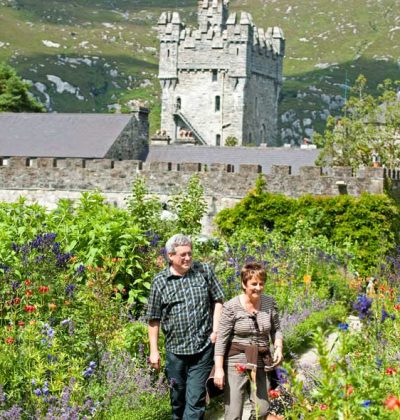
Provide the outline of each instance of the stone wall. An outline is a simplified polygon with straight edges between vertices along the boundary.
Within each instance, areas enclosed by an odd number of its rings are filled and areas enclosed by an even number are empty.
[[[347,194],[358,196],[364,192],[376,194],[384,193],[384,184],[390,180],[393,190],[400,191],[399,171],[388,171],[382,168],[367,168],[353,175],[351,168],[333,168],[328,172],[323,174],[320,167],[301,167],[298,175],[291,175],[291,166],[273,166],[270,174],[261,174],[261,167],[257,165],[241,165],[239,172],[231,172],[231,165],[221,164],[213,164],[208,167],[198,163],[188,163],[174,164],[167,162],[155,162],[146,164],[141,161],[116,161],[105,159],[91,160],[75,159],[29,158],[15,158],[0,159],[0,201],[16,201],[21,194],[31,201],[53,208],[60,198],[78,199],[82,191],[100,190],[108,200],[118,206],[124,206],[124,199],[130,194],[133,181],[137,176],[145,176],[150,192],[159,195],[163,200],[168,201],[168,195],[173,194],[186,187],[192,174],[198,174],[205,189],[205,194],[208,205],[208,213],[203,222],[206,234],[212,230],[212,220],[216,213],[225,208],[233,206],[253,188],[258,177],[262,176],[266,182],[266,190],[270,192],[281,193],[291,197],[298,197],[305,194],[311,194],[317,196]]]

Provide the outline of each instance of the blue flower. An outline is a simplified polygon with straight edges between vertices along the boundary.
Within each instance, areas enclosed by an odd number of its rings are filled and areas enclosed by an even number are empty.
[[[349,325],[346,323],[344,323],[342,322],[338,324],[338,328],[344,331],[347,331],[349,329]]]
[[[41,396],[42,394],[42,392],[40,388],[36,388],[33,392],[36,396]]]
[[[371,400],[364,400],[361,404],[361,406],[365,408],[369,408],[371,404]]]

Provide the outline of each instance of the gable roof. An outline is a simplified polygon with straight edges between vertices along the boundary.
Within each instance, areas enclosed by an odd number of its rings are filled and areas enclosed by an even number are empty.
[[[230,164],[234,165],[235,172],[239,172],[239,164],[256,164],[261,165],[263,173],[270,173],[272,165],[290,165],[292,168],[292,174],[298,174],[301,166],[314,166],[319,153],[318,149],[311,149],[275,147],[227,147],[205,146],[181,145],[151,145],[145,162],[166,162],[177,163],[190,162],[208,164],[215,163]]]
[[[87,158],[104,158],[107,152],[130,121],[133,116],[126,114],[72,114],[40,113],[0,113],[0,156],[64,157]]]

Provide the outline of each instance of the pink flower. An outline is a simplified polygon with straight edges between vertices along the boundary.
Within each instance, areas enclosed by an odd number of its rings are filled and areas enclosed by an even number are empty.
[[[15,341],[13,337],[8,337],[5,339],[5,343],[10,345],[14,343],[14,341]]]
[[[243,373],[247,371],[245,370],[247,370],[245,365],[240,363],[236,363],[235,366],[235,368],[238,373]]]
[[[327,410],[328,408],[329,407],[325,404],[320,404],[319,408],[323,411]]]
[[[268,392],[269,397],[272,399],[276,398],[280,396],[280,392],[276,390],[272,389],[271,388]]]

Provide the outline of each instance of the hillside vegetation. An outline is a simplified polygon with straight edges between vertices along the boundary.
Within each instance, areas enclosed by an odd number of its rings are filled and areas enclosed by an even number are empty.
[[[67,2],[59,0],[0,0],[0,61],[5,61],[14,66],[20,75],[32,82],[31,92],[50,110],[64,112],[107,112],[115,110],[128,111],[131,104],[144,103],[151,108],[151,131],[158,129],[160,108],[159,100],[160,90],[157,78],[158,58],[157,19],[163,10],[177,10],[188,25],[196,25],[196,0],[78,0]],[[350,2],[342,0],[306,0],[299,2],[291,0],[235,0],[230,3],[230,11],[248,11],[252,13],[255,24],[260,27],[281,26],[286,36],[286,58],[284,64],[284,83],[280,107],[280,117],[284,142],[299,141],[305,136],[310,136],[312,127],[321,131],[328,115],[338,113],[348,93],[348,88],[360,73],[365,75],[373,92],[376,84],[386,78],[398,79],[400,72],[400,0],[354,0]]]

